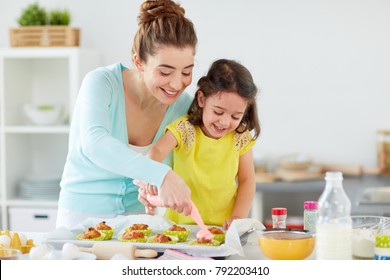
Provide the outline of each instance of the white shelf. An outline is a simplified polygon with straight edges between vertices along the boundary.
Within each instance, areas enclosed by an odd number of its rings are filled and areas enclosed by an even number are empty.
[[[16,134],[20,134],[37,133],[37,134],[42,133],[50,133],[54,134],[58,133],[61,134],[65,134],[69,133],[69,126],[7,126],[5,127],[4,128],[4,133]]]
[[[16,48],[10,48],[0,49],[1,55],[2,57],[9,58],[21,59],[28,58],[68,58],[72,56],[87,55],[96,56],[96,51],[81,49],[78,47],[36,47],[38,48],[32,47],[20,47]]]
[[[0,49],[0,200],[1,218],[0,227],[5,230],[12,224],[10,219],[15,219],[15,214],[10,215],[10,209],[15,207],[29,209],[33,208],[46,209],[50,212],[57,208],[57,200],[33,199],[20,198],[19,191],[20,185],[27,176],[32,174],[39,175],[54,175],[60,178],[67,154],[69,127],[74,105],[82,80],[86,73],[99,66],[99,54],[93,50],[86,50],[76,47],[46,47],[44,48],[14,48]],[[61,125],[45,126],[29,125],[23,112],[23,104],[62,104],[65,116]]]

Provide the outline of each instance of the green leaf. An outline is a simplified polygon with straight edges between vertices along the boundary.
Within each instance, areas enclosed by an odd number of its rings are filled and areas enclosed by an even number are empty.
[[[52,25],[69,25],[70,23],[71,15],[70,17],[70,12],[66,9],[61,10],[57,9],[59,10],[52,10],[49,14],[49,24]]]
[[[39,6],[40,5],[36,2],[27,6],[22,12],[20,16],[17,21],[22,26],[47,25],[47,14],[45,9]]]

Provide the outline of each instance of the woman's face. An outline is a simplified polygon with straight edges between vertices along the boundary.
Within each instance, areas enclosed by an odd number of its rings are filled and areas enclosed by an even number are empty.
[[[183,91],[192,83],[192,75],[194,64],[195,52],[192,47],[178,48],[170,46],[161,46],[153,56],[149,56],[148,60],[142,67],[145,85],[150,93],[163,104],[169,105],[175,102]]]
[[[248,102],[236,92],[223,92],[215,94],[205,98],[201,90],[198,95],[198,103],[201,108],[203,108],[203,113],[202,117],[203,121],[201,128],[204,134],[210,138],[219,139],[224,135],[235,130],[239,125],[245,113]]]

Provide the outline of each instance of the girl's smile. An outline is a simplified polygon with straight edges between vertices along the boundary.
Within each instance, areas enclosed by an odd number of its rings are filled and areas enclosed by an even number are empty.
[[[218,139],[226,134],[235,130],[239,126],[247,107],[247,102],[245,99],[235,92],[226,92],[215,94],[206,98],[204,96],[202,92],[199,92],[198,99],[199,106],[203,109],[203,123],[201,126],[203,133],[210,138]]]

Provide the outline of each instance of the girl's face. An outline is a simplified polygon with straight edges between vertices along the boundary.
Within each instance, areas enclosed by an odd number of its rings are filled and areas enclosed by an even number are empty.
[[[201,90],[198,95],[198,103],[201,108],[203,108],[203,123],[201,127],[202,130],[205,135],[211,138],[218,139],[224,135],[235,130],[239,125],[245,113],[248,102],[236,92],[221,92],[205,98]]]
[[[192,75],[194,64],[195,51],[192,47],[178,48],[170,46],[161,46],[154,55],[149,57],[147,61],[142,67],[145,85],[149,92],[162,103],[168,105],[173,104],[184,90],[192,83]]]

